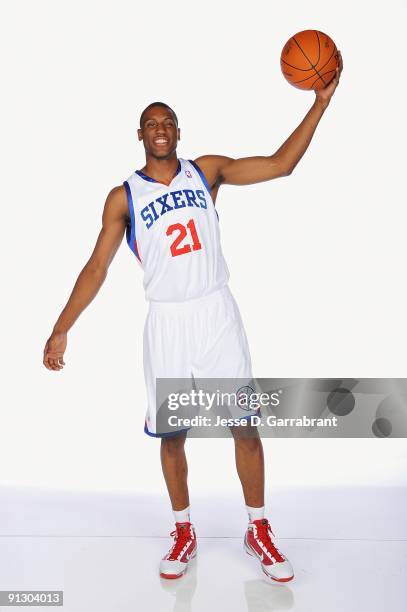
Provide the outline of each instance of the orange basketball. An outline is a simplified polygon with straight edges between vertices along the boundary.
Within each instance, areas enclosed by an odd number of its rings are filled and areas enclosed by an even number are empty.
[[[310,90],[320,89],[328,85],[335,75],[335,70],[339,63],[339,59],[336,46],[332,39],[327,35],[320,31],[316,30],[306,30],[298,33],[291,37],[284,46],[281,55],[280,63],[283,74],[287,81],[294,86],[301,89]]]

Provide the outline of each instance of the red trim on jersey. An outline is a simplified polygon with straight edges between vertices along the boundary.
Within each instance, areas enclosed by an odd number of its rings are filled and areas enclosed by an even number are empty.
[[[137,258],[138,258],[140,262],[141,264],[141,259],[138,248],[137,244],[137,240],[135,238],[134,241],[134,251]]]

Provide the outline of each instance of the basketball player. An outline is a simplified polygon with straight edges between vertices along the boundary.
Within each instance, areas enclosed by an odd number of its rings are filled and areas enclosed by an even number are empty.
[[[144,432],[157,437],[155,394],[156,378],[235,378],[251,376],[251,361],[245,332],[237,305],[228,287],[228,270],[221,251],[218,220],[215,204],[219,189],[223,184],[246,185],[289,175],[303,156],[339,82],[343,64],[339,53],[340,63],[333,81],[323,89],[315,92],[315,101],[303,120],[274,155],[235,159],[219,155],[205,155],[194,160],[178,159],[176,152],[180,131],[175,111],[162,102],[153,102],[141,114],[138,138],[145,146],[146,164],[108,194],[103,213],[102,228],[92,255],[80,274],[70,297],[45,345],[43,363],[50,370],[59,371],[65,364],[63,357],[67,344],[67,333],[83,310],[90,304],[104,281],[110,264],[126,232],[128,244],[144,271],[144,286],[149,306],[144,332],[144,366],[148,403]],[[258,559],[265,574],[274,581],[287,582],[293,578],[293,569],[289,561],[276,547],[270,525],[264,514],[264,464],[261,440],[257,435],[250,437],[234,436],[237,471],[242,485],[249,521],[244,540],[245,551]],[[161,577],[177,578],[183,575],[197,548],[195,530],[190,521],[186,458],[184,448],[186,431],[161,437],[161,462],[175,518],[174,544],[159,565]],[[258,113],[269,121],[269,111],[264,103]]]

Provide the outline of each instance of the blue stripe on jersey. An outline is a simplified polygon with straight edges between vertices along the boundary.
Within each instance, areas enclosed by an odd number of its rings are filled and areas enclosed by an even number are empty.
[[[211,191],[208,183],[204,174],[199,166],[192,160],[188,160],[193,166],[200,176],[200,177],[206,188],[209,194],[210,195],[211,195]]]
[[[127,197],[128,206],[130,218],[130,225],[131,226],[127,225],[126,232],[126,237],[128,245],[141,262],[136,246],[135,223],[134,206],[130,187],[128,181],[124,181],[123,185],[125,186]]]
[[[145,174],[140,170],[136,170],[135,172],[142,178],[147,181],[157,183],[156,179],[152,178]],[[173,178],[178,175],[181,170],[181,164],[179,160],[178,159],[178,164],[176,173],[175,173]]]
[[[139,170],[134,171],[142,178],[147,181],[152,182],[157,182],[156,180],[146,175],[141,171]]]
[[[198,173],[208,192],[211,198],[212,199],[210,187],[204,174],[200,167],[192,160],[188,160],[192,165]],[[219,222],[219,217],[218,213],[216,209],[215,202],[214,204],[215,212]]]

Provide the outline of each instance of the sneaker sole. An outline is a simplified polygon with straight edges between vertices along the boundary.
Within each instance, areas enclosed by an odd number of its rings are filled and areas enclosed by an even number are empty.
[[[184,575],[186,570],[185,571],[179,574],[168,574],[160,573],[160,577],[164,579],[176,579],[180,578]]]
[[[245,552],[250,556],[256,559],[260,564],[263,572],[268,578],[274,582],[281,583],[279,584],[289,582],[294,579],[294,574],[290,577],[286,578],[276,578],[267,573],[263,566],[263,565],[260,560],[251,550],[247,545],[245,541],[244,542],[243,547]]]
[[[169,579],[171,580],[180,578],[185,575],[186,572],[188,567],[189,562],[193,560],[197,555],[197,551],[196,549],[189,559],[188,563],[186,564],[185,568],[181,573],[177,574],[169,574],[161,573],[160,571],[160,577],[165,579]]]

